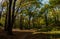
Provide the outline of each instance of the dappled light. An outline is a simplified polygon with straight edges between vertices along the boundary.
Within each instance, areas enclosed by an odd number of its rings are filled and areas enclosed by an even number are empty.
[[[0,0],[0,39],[60,39],[60,0]]]

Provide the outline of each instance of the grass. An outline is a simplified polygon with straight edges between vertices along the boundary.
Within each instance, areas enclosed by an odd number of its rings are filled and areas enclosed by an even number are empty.
[[[45,36],[49,39],[60,39],[60,31],[51,31],[47,32],[35,32],[32,34],[36,34]]]
[[[43,33],[46,34],[60,34],[60,31],[49,31],[47,32],[34,32],[33,34]]]

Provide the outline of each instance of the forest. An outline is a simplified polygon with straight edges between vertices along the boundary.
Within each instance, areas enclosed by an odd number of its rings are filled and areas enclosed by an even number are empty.
[[[45,39],[60,39],[60,0],[2,0],[0,1],[0,34],[2,33],[3,35],[0,35],[0,39],[7,39],[10,38],[10,39],[17,39],[18,38],[18,39],[44,39],[45,38]],[[25,34],[24,33],[28,34],[27,32],[35,32],[33,33],[34,35],[32,35],[32,36],[30,35],[30,33],[29,33],[29,35],[27,35],[28,36],[28,38],[25,36],[25,38],[23,38]],[[17,35],[17,37],[16,36],[15,37],[9,37],[9,36],[14,36],[16,34]],[[19,34],[21,34],[22,36],[21,38],[18,38],[20,35]],[[16,34],[16,32],[20,32],[19,34],[18,33]],[[29,38],[29,35],[31,36],[31,38]],[[24,32],[21,34],[21,32]],[[24,35],[22,35],[23,33]],[[37,35],[37,37],[36,36]],[[5,37],[3,38],[3,37]],[[5,36],[6,35],[6,36]],[[19,35],[19,36],[18,35]],[[16,37],[16,38],[15,37]]]

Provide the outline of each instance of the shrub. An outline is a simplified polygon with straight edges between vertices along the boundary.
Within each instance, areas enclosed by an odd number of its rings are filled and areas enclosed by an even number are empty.
[[[45,27],[41,29],[36,30],[40,32],[45,32],[50,31],[54,28],[51,27]]]

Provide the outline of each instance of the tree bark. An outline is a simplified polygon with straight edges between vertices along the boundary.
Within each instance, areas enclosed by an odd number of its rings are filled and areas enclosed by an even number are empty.
[[[7,17],[8,15],[7,24],[7,34],[10,34],[8,35],[12,34],[12,30],[11,21],[11,10],[12,4],[12,0],[9,0],[9,5],[8,9],[9,8],[8,13]]]
[[[29,20],[28,25],[28,29],[30,29],[31,23],[30,25],[31,17],[31,12],[29,12]]]
[[[22,31],[23,27],[23,18],[21,14],[20,19],[20,28]]]
[[[15,17],[14,12],[15,14],[15,8],[16,0],[14,0],[13,6],[12,17],[12,22],[11,25],[12,23],[11,27],[12,25],[11,29],[12,28],[15,21]]]
[[[45,18],[46,26],[48,26],[48,20],[47,15],[48,11],[46,11],[45,14]]]
[[[6,13],[5,22],[4,30],[7,31],[7,19],[8,15],[7,17],[8,13],[8,4],[6,0],[7,5],[7,9]]]

